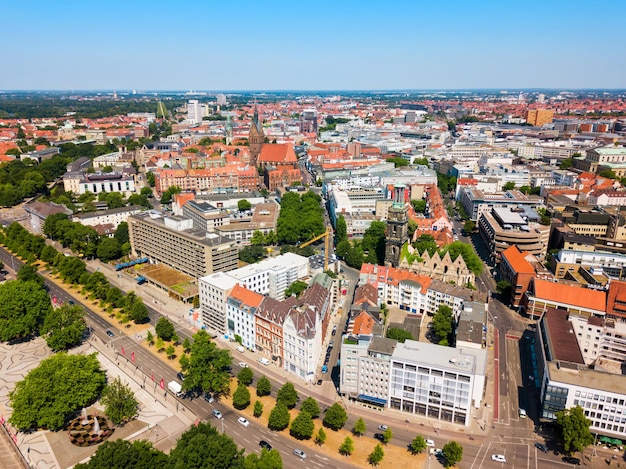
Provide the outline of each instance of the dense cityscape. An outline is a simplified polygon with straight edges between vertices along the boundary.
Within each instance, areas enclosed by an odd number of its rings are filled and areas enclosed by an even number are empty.
[[[254,468],[451,467],[551,467],[624,465],[626,420],[626,91],[611,89],[512,89],[472,90],[292,91],[177,91],[122,89],[83,91],[0,91],[0,458],[6,468]]]

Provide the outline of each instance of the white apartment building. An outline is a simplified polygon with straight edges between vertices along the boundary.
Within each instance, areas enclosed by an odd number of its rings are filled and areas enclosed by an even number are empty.
[[[626,255],[622,254],[604,252],[590,251],[592,252],[573,250],[560,250],[554,257],[555,264],[568,264],[596,268],[600,268],[610,277],[619,279],[626,270]]]
[[[93,165],[94,169],[102,168],[107,167],[114,167],[119,165],[122,158],[122,153],[118,151],[119,152],[114,152],[103,155],[98,156],[93,159]],[[130,166],[130,163],[127,165]]]
[[[228,330],[226,305],[227,299],[235,285],[239,284],[254,292],[279,300],[284,299],[284,292],[291,283],[309,277],[309,263],[307,258],[293,253],[288,253],[227,272],[218,272],[198,279],[203,324],[208,328],[221,334],[226,334]]]
[[[370,403],[377,405],[386,406],[388,401],[389,379],[390,360],[397,343],[396,340],[379,337],[358,336],[360,337],[343,337],[341,348],[340,387],[340,393],[358,401]]]
[[[189,100],[187,106],[188,115],[187,119],[190,124],[198,124],[202,122],[203,114],[202,107],[201,103],[197,100]]]
[[[285,319],[283,326],[283,347],[284,369],[307,381],[313,381],[315,377],[318,363],[321,355],[322,343],[321,323],[319,315],[306,304],[300,307],[295,307],[290,310]]]
[[[488,299],[487,294],[474,290],[436,280],[432,280],[427,291],[427,296],[424,308],[427,314],[435,314],[440,305],[447,305],[452,309],[454,317],[458,319],[463,310],[466,303],[473,302],[478,302],[487,303]]]
[[[81,195],[90,192],[94,194],[99,194],[105,192],[118,192],[123,193],[124,197],[128,197],[136,192],[134,177],[120,173],[98,173],[92,174],[81,175],[77,184],[68,180],[68,187],[77,187],[76,195]],[[66,185],[66,176],[64,176],[64,188]],[[70,179],[74,179],[70,175]]]
[[[577,406],[582,408],[586,417],[591,421],[590,430],[592,434],[626,440],[626,377],[621,372],[622,360],[606,359],[597,360],[593,369],[588,367],[579,347],[577,327],[581,325],[578,321],[572,322],[568,320],[569,312],[552,308],[548,308],[539,321],[537,334],[532,341],[537,358],[535,382],[540,389],[541,403],[541,419],[545,421],[555,421],[557,412]],[[582,330],[584,339],[586,331]]]
[[[138,206],[128,206],[114,209],[92,212],[78,213],[72,216],[71,220],[86,226],[91,226],[111,224],[116,230],[121,222],[125,222],[129,216],[134,215],[142,211],[142,207]]]
[[[471,407],[480,408],[485,381],[487,358],[487,349],[454,348],[408,340],[397,345],[391,357],[390,370],[389,407],[403,411],[463,425],[469,426],[471,418]]]
[[[250,350],[255,350],[256,336],[255,319],[256,311],[263,300],[264,296],[247,289],[237,284],[232,289],[229,295],[226,303],[227,323],[228,334],[232,337],[236,335],[241,337],[242,345]]]
[[[571,314],[567,319],[571,322],[578,341],[579,347],[586,365],[591,365],[595,363],[598,358],[602,357],[623,363],[626,362],[626,323],[621,322],[611,318],[604,318],[580,316]]]

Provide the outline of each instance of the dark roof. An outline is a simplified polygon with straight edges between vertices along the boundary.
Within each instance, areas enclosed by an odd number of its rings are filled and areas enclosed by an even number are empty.
[[[548,308],[541,319],[541,329],[545,332],[544,336],[548,342],[547,357],[552,361],[561,361],[580,364],[585,364],[572,323],[568,319],[569,313],[565,310],[552,308]]]

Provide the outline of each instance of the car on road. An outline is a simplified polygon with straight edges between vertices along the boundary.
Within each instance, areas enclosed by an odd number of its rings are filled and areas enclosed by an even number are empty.
[[[247,368],[248,366],[249,365],[245,362],[239,362],[238,365],[242,368]]]
[[[374,438],[382,442],[384,442],[384,435],[381,433],[375,433],[374,436]]]
[[[327,373],[328,371],[328,369],[327,365],[323,365],[321,371],[323,373]]]
[[[548,450],[547,446],[541,443],[535,443],[535,445],[534,446],[541,451],[547,454]]]
[[[237,422],[246,427],[249,426],[249,421],[243,417],[239,417]]]
[[[317,382],[317,385],[322,385],[323,381],[324,380],[319,379]]]
[[[377,428],[382,431],[385,431],[389,428],[387,427],[389,426],[385,425],[382,424],[377,427]]]
[[[506,462],[506,459],[504,455],[500,454],[493,454],[491,457],[492,461],[494,461],[504,463]]]
[[[306,453],[303,451],[299,449],[294,449],[293,452],[293,454],[301,458],[301,459],[305,459],[306,457]]]
[[[258,362],[264,365],[268,366],[271,362],[266,358],[259,358]]]
[[[337,331],[337,325],[336,325],[334,326],[333,327],[332,332],[332,336],[335,336]]]
[[[182,372],[178,372],[177,374],[177,378],[181,380],[182,381],[184,381],[185,377],[185,376]]]
[[[329,348],[332,349],[334,345],[334,341],[331,340],[329,343]]]
[[[434,440],[430,439],[425,439],[425,443],[427,447],[434,447],[435,445],[435,444]]]
[[[262,448],[267,450],[268,451],[272,450],[272,446],[268,442],[264,440],[260,440],[259,442],[259,446]]]
[[[245,352],[245,348],[242,346],[238,346],[237,348],[236,346],[236,351],[241,352],[239,353],[243,353]]]
[[[217,409],[213,409],[212,411],[212,415],[219,419],[221,419],[223,418],[223,414],[218,410]]]
[[[566,456],[561,459],[564,461],[564,462],[578,466],[581,462],[580,459],[573,457]]]
[[[110,330],[106,330],[106,334],[110,337],[114,337],[116,335]]]
[[[204,393],[203,397],[205,401],[209,403],[213,403],[214,401],[214,397],[210,394],[208,393]]]

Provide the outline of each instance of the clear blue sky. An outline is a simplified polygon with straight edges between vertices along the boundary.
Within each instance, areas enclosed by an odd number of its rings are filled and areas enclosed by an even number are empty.
[[[113,0],[3,1],[0,5],[0,15],[3,19],[0,90],[29,89],[84,90],[88,89],[187,90],[334,90],[512,88],[626,88],[626,57],[623,33],[626,1],[612,0],[601,2],[572,0],[360,1],[327,0],[289,1],[205,0],[175,1]]]

